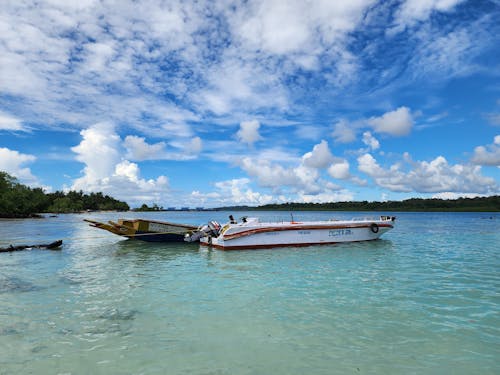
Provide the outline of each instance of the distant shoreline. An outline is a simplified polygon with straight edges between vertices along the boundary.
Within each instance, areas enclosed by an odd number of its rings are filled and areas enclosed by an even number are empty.
[[[460,198],[452,200],[447,200],[431,198],[429,199],[413,198],[401,201],[370,202],[366,201],[335,202],[325,203],[295,203],[269,204],[255,207],[249,206],[227,206],[214,209],[216,211],[318,211],[365,211],[369,212],[378,211],[409,212],[500,212],[500,195],[495,196],[471,198]]]

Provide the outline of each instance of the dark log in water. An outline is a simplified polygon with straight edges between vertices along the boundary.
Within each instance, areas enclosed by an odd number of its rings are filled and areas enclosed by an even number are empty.
[[[20,245],[16,246],[10,245],[9,247],[1,248],[0,249],[0,253],[3,252],[7,252],[20,251],[28,249],[35,249],[33,248],[41,249],[45,249],[54,250],[59,249],[62,245],[63,241],[62,240],[58,240],[48,244],[28,245]]]

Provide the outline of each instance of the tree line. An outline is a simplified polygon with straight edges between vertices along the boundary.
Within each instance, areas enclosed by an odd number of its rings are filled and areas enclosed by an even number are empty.
[[[9,218],[19,218],[36,216],[37,213],[67,213],[78,212],[88,210],[113,210],[126,211],[130,209],[127,203],[115,199],[107,195],[100,193],[95,193],[85,194],[81,191],[71,191],[67,192],[57,191],[53,193],[46,193],[40,188],[31,188],[19,183],[17,179],[5,172],[0,171],[0,217]]]
[[[216,210],[247,211],[352,211],[434,211],[439,212],[443,211],[466,212],[500,212],[500,195],[495,196],[468,198],[460,198],[452,200],[446,200],[434,198],[427,199],[419,198],[413,198],[401,201],[353,201],[341,202],[319,203],[296,203],[268,204],[256,207],[246,206],[221,207]]]

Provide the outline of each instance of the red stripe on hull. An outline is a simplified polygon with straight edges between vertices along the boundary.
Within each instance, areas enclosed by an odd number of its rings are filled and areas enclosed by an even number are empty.
[[[266,249],[282,247],[304,247],[322,245],[330,245],[346,243],[350,243],[372,241],[377,240],[380,238],[375,238],[370,240],[350,241],[325,242],[313,243],[308,243],[286,244],[279,244],[257,245],[230,246],[224,246],[215,244],[199,243],[203,246],[209,246],[221,250],[247,250]]]

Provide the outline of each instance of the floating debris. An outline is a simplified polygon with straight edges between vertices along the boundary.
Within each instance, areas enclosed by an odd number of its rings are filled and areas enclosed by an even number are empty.
[[[40,249],[59,250],[62,245],[63,241],[62,240],[58,240],[48,244],[30,245],[21,245],[15,246],[11,245],[9,246],[10,247],[0,248],[0,252],[9,252],[26,250],[35,249]]]

